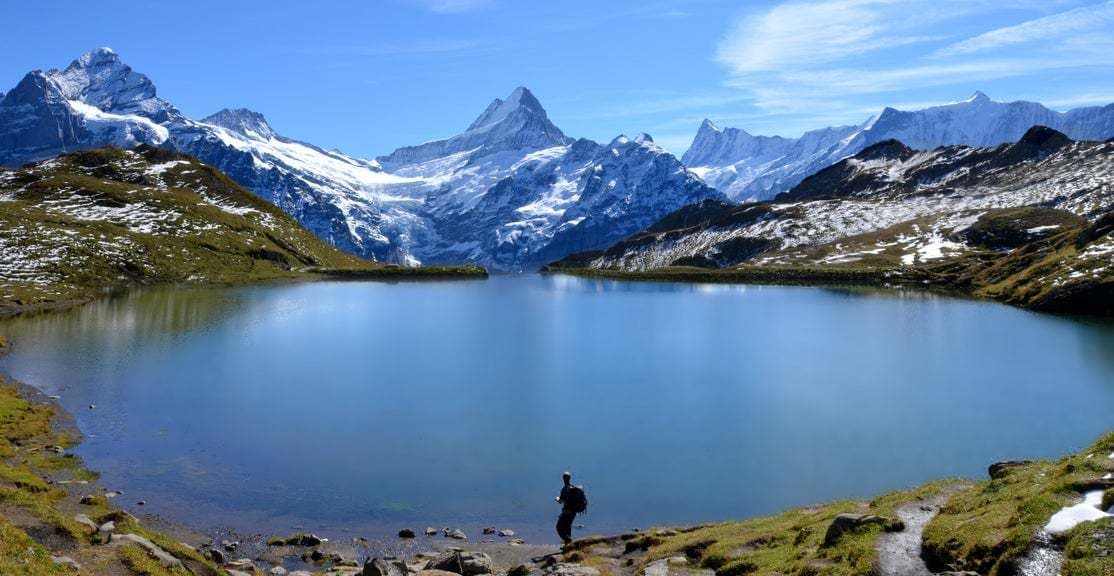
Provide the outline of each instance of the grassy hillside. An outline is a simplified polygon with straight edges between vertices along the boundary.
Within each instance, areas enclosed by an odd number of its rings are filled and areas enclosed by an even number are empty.
[[[477,267],[411,269],[374,263],[341,252],[324,243],[276,207],[246,191],[218,171],[187,156],[143,146],[133,152],[107,148],[74,153],[12,171],[0,169],[0,309],[16,310],[56,305],[85,300],[112,289],[155,283],[239,283],[271,279],[331,275],[350,277],[473,276],[485,273]]]
[[[598,570],[601,576],[632,576],[643,574],[658,576],[899,576],[883,558],[893,544],[892,535],[924,533],[913,541],[914,554],[926,556],[928,567],[937,572],[968,570],[985,576],[1016,574],[1018,564],[1039,538],[1042,528],[1056,512],[1081,500],[1081,492],[1106,487],[1106,508],[1114,504],[1114,431],[1083,451],[1056,461],[1019,462],[1002,468],[992,479],[980,482],[940,481],[913,490],[896,492],[865,501],[839,501],[791,510],[772,516],[705,526],[654,530],[605,538],[589,538],[578,541],[558,559]],[[1061,573],[1067,576],[1109,576],[1114,573],[1114,516],[1079,524],[1074,529],[1045,541],[1050,550],[1063,558]],[[827,532],[838,514],[873,515],[879,520],[860,524],[832,541]],[[931,512],[927,526],[904,525],[901,513]]]
[[[722,268],[700,266],[700,262],[641,271],[586,267],[594,256],[588,253],[546,267],[551,272],[640,280],[793,284],[829,284],[928,288],[996,300],[1031,309],[1109,316],[1114,315],[1114,215],[1107,215],[1092,223],[1065,210],[1028,207],[959,212],[918,218],[874,232],[846,237],[824,244],[769,251],[744,264]]]

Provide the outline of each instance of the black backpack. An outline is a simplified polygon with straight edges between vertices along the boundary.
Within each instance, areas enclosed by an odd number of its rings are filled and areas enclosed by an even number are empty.
[[[567,495],[569,508],[572,511],[578,514],[585,513],[588,507],[588,500],[585,492],[582,486],[574,486],[576,485],[570,487]]]

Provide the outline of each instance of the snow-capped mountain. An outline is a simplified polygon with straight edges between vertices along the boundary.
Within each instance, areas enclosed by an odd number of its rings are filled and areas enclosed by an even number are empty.
[[[586,139],[571,140],[550,122],[544,109],[528,89],[518,88],[505,100],[495,100],[461,135],[399,150],[378,159],[384,169],[403,177],[424,179],[431,187],[423,213],[431,223],[436,239],[418,248],[419,259],[428,263],[477,262],[499,269],[528,269],[552,260],[555,255],[604,246],[646,226],[667,213],[690,202],[723,197],[686,170],[679,160],[658,146],[645,134],[632,139],[621,135],[605,146]]]
[[[1077,142],[1052,129],[1037,126],[1027,131],[1019,141],[991,147],[947,146],[919,152],[895,140],[879,142],[805,179],[798,186],[769,202],[736,205],[710,202],[687,207],[602,252],[570,256],[572,265],[627,270],[647,270],[682,264],[713,268],[729,267],[744,263],[801,265],[858,263],[891,252],[902,263],[911,264],[938,258],[942,247],[962,249],[955,235],[986,211],[1027,207],[1051,208],[1094,223],[1114,211],[1114,142]],[[1051,231],[1033,226],[1033,234]]]
[[[1016,141],[1033,125],[1049,126],[1077,140],[1104,140],[1114,135],[1114,106],[1080,108],[1065,112],[1056,112],[1034,102],[997,102],[980,91],[965,101],[914,111],[904,111],[888,108],[860,125],[835,127],[807,132],[799,138],[755,136],[736,128],[719,128],[707,120],[700,127],[692,145],[683,157],[684,164],[704,178],[706,182],[736,200],[764,200],[788,190],[808,176],[872,145],[890,139],[896,139],[917,150],[927,150],[947,145],[989,146]]]
[[[286,211],[319,236],[343,250],[378,260],[408,264],[474,262],[500,269],[527,269],[576,250],[604,247],[688,203],[722,197],[646,136],[614,139],[608,146],[567,137],[551,122],[538,99],[525,88],[516,88],[506,100],[496,99],[464,132],[451,138],[400,149],[376,161],[361,159],[281,136],[256,111],[228,108],[199,121],[190,119],[157,95],[154,84],[144,75],[131,70],[111,49],[101,48],[82,56],[63,70],[33,71],[0,101],[0,165],[13,166],[75,150],[108,145],[128,148],[144,143],[188,153],[228,174],[231,178]]]

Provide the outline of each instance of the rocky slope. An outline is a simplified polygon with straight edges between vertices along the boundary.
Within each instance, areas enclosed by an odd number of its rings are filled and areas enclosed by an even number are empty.
[[[812,176],[771,202],[734,205],[711,202],[687,207],[602,252],[575,255],[551,267],[655,275],[666,269],[692,277],[720,276],[746,280],[795,281],[822,280],[929,284],[952,288],[1035,308],[1111,314],[1114,285],[1114,241],[1111,210],[1114,205],[1114,142],[1074,142],[1055,130],[1036,126],[1015,143],[986,148],[951,146],[920,153],[894,140],[881,142]]]
[[[159,97],[150,79],[132,70],[111,50],[101,48],[80,57],[63,70],[33,71],[0,101],[0,165],[13,166],[70,151],[108,145],[127,148],[141,143],[185,152],[221,170],[243,186],[282,208],[320,237],[340,249],[375,260],[408,264],[473,262],[508,270],[528,269],[573,251],[603,247],[694,201],[720,197],[647,137],[619,137],[607,145],[567,137],[552,123],[538,100],[526,88],[518,88],[505,100],[497,99],[462,133],[451,138],[399,149],[377,161],[360,159],[281,136],[257,113],[245,109],[225,110],[196,122]]]
[[[793,187],[811,174],[880,142],[893,139],[917,150],[930,150],[943,146],[962,145],[976,147],[990,147],[1019,140],[1028,129],[1037,125],[1051,127],[1077,140],[1104,140],[1114,136],[1114,106],[1079,108],[1061,114],[1034,102],[998,102],[979,92],[966,101],[911,112],[888,108],[860,125],[835,127],[807,132],[799,138],[753,136],[738,128],[719,128],[706,119],[700,127],[692,145],[683,157],[684,164],[702,176],[706,182],[736,200],[766,200]]]
[[[230,283],[323,273],[380,275],[482,273],[478,270],[401,269],[385,267],[339,251],[314,236],[287,214],[243,189],[220,172],[188,156],[143,145],[131,151],[108,148],[73,153],[13,170],[0,170],[0,305],[0,312],[88,299],[108,289],[151,283]]]

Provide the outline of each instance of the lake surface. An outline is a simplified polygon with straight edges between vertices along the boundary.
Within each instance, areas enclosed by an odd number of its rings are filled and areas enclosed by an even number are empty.
[[[561,471],[571,469],[592,500],[584,533],[745,517],[835,498],[868,496],[945,476],[982,477],[989,462],[1009,458],[1052,457],[1084,447],[1114,426],[1114,324],[1030,313],[1006,306],[925,295],[799,288],[633,283],[528,275],[467,282],[282,284],[240,288],[142,291],[66,313],[5,322],[0,328],[14,343],[14,352],[0,361],[0,371],[60,397],[89,438],[76,449],[107,487],[123,489],[122,505],[168,516],[205,529],[227,528],[269,533],[308,529],[330,536],[388,537],[402,527],[461,526],[479,540],[479,526],[511,527],[533,542],[551,542]]]

